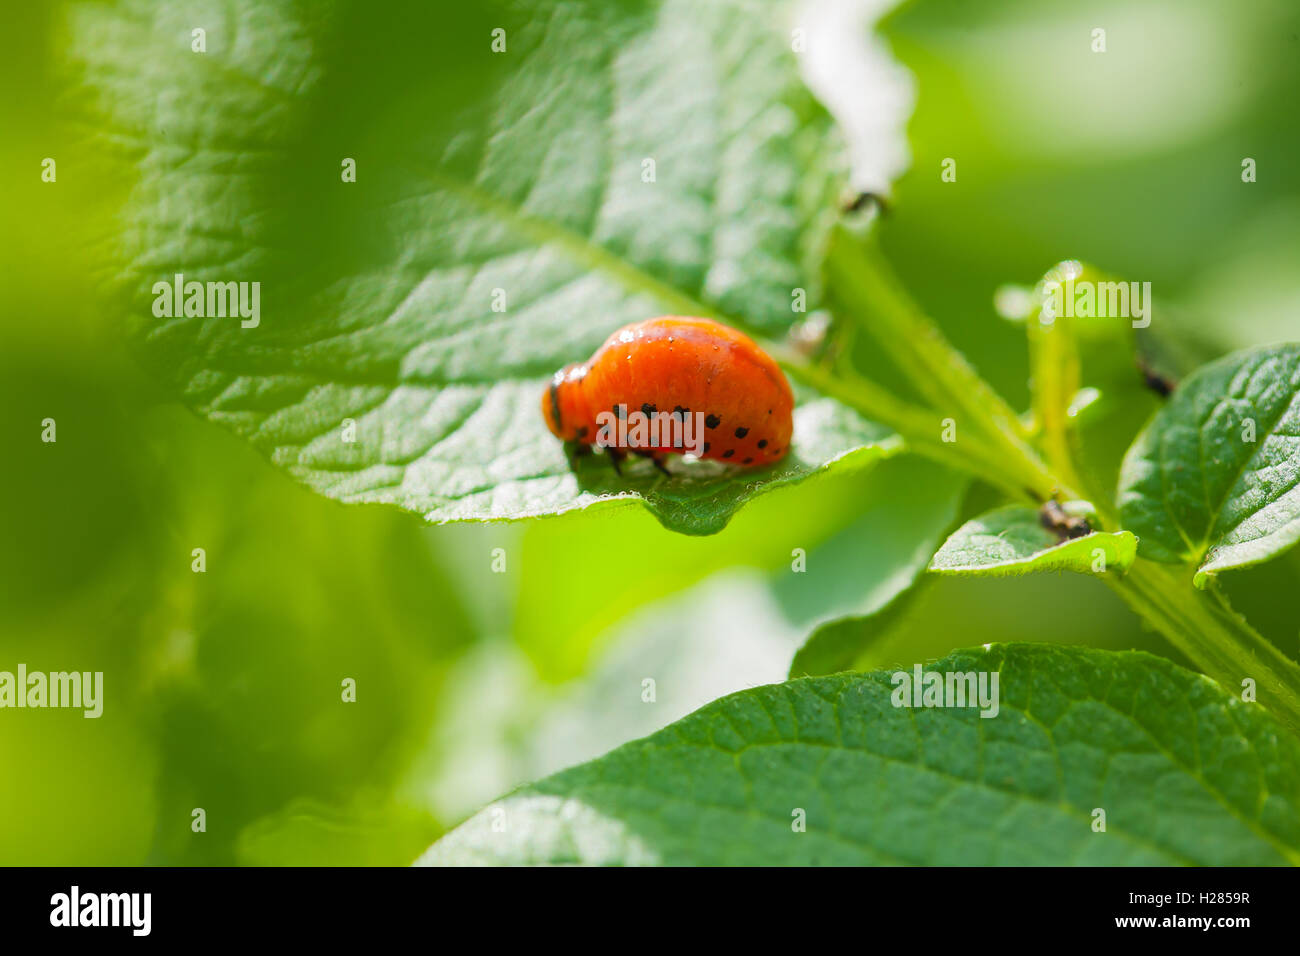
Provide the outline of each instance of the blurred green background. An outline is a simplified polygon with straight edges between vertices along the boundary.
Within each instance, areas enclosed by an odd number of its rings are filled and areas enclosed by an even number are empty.
[[[0,37],[0,179],[3,195],[0,397],[5,467],[0,472],[0,669],[103,670],[108,701],[99,721],[63,710],[0,710],[0,863],[145,864],[408,863],[446,828],[510,787],[648,732],[731,690],[782,678],[807,632],[788,601],[790,549],[827,543],[838,528],[891,508],[888,471],[773,494],[751,505],[722,535],[702,540],[670,535],[641,510],[572,515],[524,524],[429,527],[392,509],[338,505],[296,485],[232,436],[169,402],[125,354],[99,292],[105,261],[99,244],[126,185],[102,179],[66,114],[63,4],[10,5]],[[883,245],[909,287],[976,364],[1017,406],[1028,400],[1023,330],[993,313],[993,290],[1007,282],[1029,283],[1060,258],[1081,258],[1122,277],[1153,283],[1158,306],[1150,346],[1204,359],[1252,343],[1300,338],[1300,127],[1293,104],[1300,81],[1300,8],[1293,2],[987,2],[924,0],[895,11],[884,24],[887,41],[916,76],[917,110],[909,128],[912,162],[880,227]],[[989,640],[1047,640],[1168,652],[1096,581],[1048,575],[1027,580],[940,580],[921,591],[903,626],[879,636],[859,666],[909,662]],[[1300,561],[1295,555],[1227,580],[1231,597],[1290,655],[1300,650]],[[1096,444],[1110,464],[1156,403],[1128,378],[1113,382],[1114,403]],[[812,566],[796,602],[812,608],[845,582]],[[58,158],[58,183],[41,183],[41,159]],[[970,489],[962,512],[988,504],[987,489]],[[1241,183],[1242,158],[1258,161],[1258,183]],[[40,442],[42,419],[57,419],[58,443]],[[1090,52],[1092,28],[1107,29],[1107,53]],[[957,159],[957,182],[940,182],[940,162]],[[206,549],[207,572],[191,572],[192,548]],[[343,679],[357,681],[357,703],[341,702]],[[191,831],[191,810],[206,810],[206,833]],[[642,701],[644,677],[656,678],[657,702]],[[506,572],[491,571],[495,548],[506,550]],[[631,586],[620,572],[633,563],[644,571]]]

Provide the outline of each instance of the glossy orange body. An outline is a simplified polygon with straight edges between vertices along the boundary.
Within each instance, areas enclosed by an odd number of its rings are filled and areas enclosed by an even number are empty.
[[[618,409],[670,413],[703,413],[705,443],[701,457],[752,467],[778,462],[788,451],[792,432],[793,393],[777,363],[750,338],[731,328],[708,319],[666,316],[628,325],[612,334],[587,362],[558,371],[542,398],[542,411],[550,431],[564,440],[593,444],[600,430],[596,415]],[[615,447],[657,454],[682,450],[668,446],[635,449],[614,442]]]

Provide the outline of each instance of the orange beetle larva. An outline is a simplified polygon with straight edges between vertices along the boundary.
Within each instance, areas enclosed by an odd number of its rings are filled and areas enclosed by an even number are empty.
[[[788,452],[792,431],[793,393],[778,364],[747,335],[710,319],[666,316],[627,325],[613,333],[586,363],[569,365],[556,373],[542,397],[542,413],[551,432],[565,441],[586,445],[597,443],[603,424],[639,411],[645,416],[672,415],[683,421],[690,415],[703,425],[702,441],[696,441],[698,456],[741,466],[762,466],[778,461]],[[628,450],[654,459],[661,468],[664,454],[683,451],[681,444],[664,441],[643,445],[630,444],[607,429],[605,439],[616,465]]]

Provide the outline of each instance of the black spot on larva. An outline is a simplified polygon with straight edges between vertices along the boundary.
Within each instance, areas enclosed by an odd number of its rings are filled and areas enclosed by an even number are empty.
[[[683,422],[690,413],[690,410],[679,405],[674,407],[672,414],[680,418]]]
[[[735,449],[729,449],[723,453],[723,458],[730,458],[735,454]]]
[[[582,439],[586,438],[588,434],[588,430],[587,426],[579,426],[576,432],[577,439]]]
[[[757,444],[757,448],[761,449],[765,448],[768,444],[768,439],[760,439]]]
[[[626,417],[626,405],[622,404],[615,404],[612,409],[613,412],[619,420],[624,420]]]
[[[769,415],[773,414],[773,413],[772,409],[769,409],[767,413]]]
[[[711,447],[711,443],[705,441],[703,448],[703,453],[708,453]]]
[[[657,407],[655,404],[646,402],[641,406],[641,410],[644,415],[649,416],[655,415],[657,412]]]
[[[721,423],[721,419],[715,414],[709,414],[706,418],[705,423],[707,428],[713,429],[718,427]]]
[[[734,433],[737,438],[743,439],[748,433],[748,428],[742,427],[736,428]]]
[[[752,463],[754,459],[752,457],[748,457],[743,460],[743,464],[748,465]]]

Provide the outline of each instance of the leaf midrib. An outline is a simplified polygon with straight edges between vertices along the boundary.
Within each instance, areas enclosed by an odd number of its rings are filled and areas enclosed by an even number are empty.
[[[452,193],[482,212],[517,231],[521,235],[540,244],[558,247],[580,265],[613,278],[628,293],[649,295],[658,299],[675,314],[706,317],[742,327],[744,323],[736,317],[724,314],[658,278],[588,238],[551,220],[531,215],[518,206],[458,177],[428,166],[418,166],[416,171],[434,186]]]

